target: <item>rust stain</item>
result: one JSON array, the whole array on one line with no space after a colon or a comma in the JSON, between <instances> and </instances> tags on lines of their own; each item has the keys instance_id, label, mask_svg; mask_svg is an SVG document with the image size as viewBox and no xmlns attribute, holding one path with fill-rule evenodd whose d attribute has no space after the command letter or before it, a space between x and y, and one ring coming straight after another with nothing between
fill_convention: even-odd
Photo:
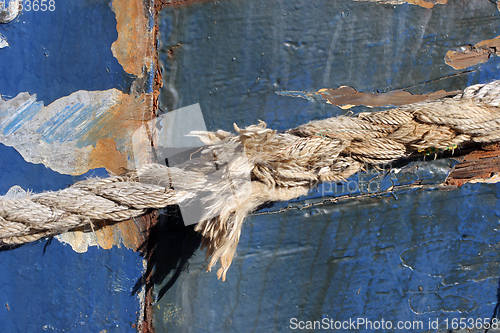
<instances>
[{"instance_id":1,"label":"rust stain","mask_svg":"<svg viewBox=\"0 0 500 333\"><path fill-rule=\"evenodd\" d=\"M128 225L122 226L121 233L128 236L123 237L125 244L131 242L144 258L145 263L144 286L143 296L141 298L141 314L138 323L137 332L146 333L151 333L155 332L152 305L155 299L152 288L153 284L152 279L154 268L151 262L151 253L149 239L149 233L151 229L158 221L159 212L154 210L136 219L139 222L137 226L128 231ZM159 103L158 101L163 82L158 48L159 44L158 13L164 5L159 1L154 1L154 9L153 16L154 20L153 37L152 41L154 46L153 63L154 77L153 81L152 106L149 110L149 114L145 114L145 118L153 119L157 115L156 112L159 108ZM151 141L149 143L152 147L155 143ZM153 157L148 158L153 160Z\"/></svg>"},{"instance_id":2,"label":"rust stain","mask_svg":"<svg viewBox=\"0 0 500 333\"><path fill-rule=\"evenodd\" d=\"M127 248L137 251L143 246L147 238L148 224L145 219L148 219L148 215L146 215L135 219L124 221L115 224L107 225L105 221L95 223L92 227L94 232L83 231L83 228L57 236L59 240L72 246L73 250L79 253L83 253L87 251L89 246L97 246L103 249L111 249L113 246L122 244Z\"/></svg>"},{"instance_id":3,"label":"rust stain","mask_svg":"<svg viewBox=\"0 0 500 333\"><path fill-rule=\"evenodd\" d=\"M151 262L151 257L153 253L152 247L149 243L149 236L141 248L141 253L146 261L147 263L144 285L145 291L143 310L143 315L138 332L145 333L151 333L155 332L153 321L153 316L152 305L155 299L153 292L153 280L152 282L154 268ZM141 217L141 224L145 227L144 231L147 232L158 222L158 211L154 211L149 214Z\"/></svg>"},{"instance_id":4,"label":"rust stain","mask_svg":"<svg viewBox=\"0 0 500 333\"><path fill-rule=\"evenodd\" d=\"M105 167L109 171L115 174L119 174L127 169L127 156L116 149L116 141L112 138L100 138L96 143L95 149L91 150L88 163L89 169L93 169L101 167Z\"/></svg>"},{"instance_id":5,"label":"rust stain","mask_svg":"<svg viewBox=\"0 0 500 333\"><path fill-rule=\"evenodd\" d=\"M118 224L114 225L105 225L100 228L94 232L98 246L104 249L110 249L116 244L120 244L120 234L117 229ZM129 221L123 222L128 223Z\"/></svg>"},{"instance_id":6,"label":"rust stain","mask_svg":"<svg viewBox=\"0 0 500 333\"><path fill-rule=\"evenodd\" d=\"M495 38L491 39L482 41L473 46L469 45L462 46L459 51L448 51L445 56L445 63L455 69L462 69L479 63L483 63L487 61L492 55L498 55L498 50L500 46L500 35Z\"/></svg>"},{"instance_id":7,"label":"rust stain","mask_svg":"<svg viewBox=\"0 0 500 333\"><path fill-rule=\"evenodd\" d=\"M144 218L140 216L139 218L127 221L125 223L121 223L117 224L117 228L120 233L122 242L125 247L134 249L138 250L145 240L147 230L149 230L145 227Z\"/></svg>"},{"instance_id":8,"label":"rust stain","mask_svg":"<svg viewBox=\"0 0 500 333\"><path fill-rule=\"evenodd\" d=\"M398 5L406 3L420 6L424 8L428 8L428 9L432 8L437 4L446 4L448 0L354 0L357 1L367 1L379 3L384 4L389 4Z\"/></svg>"},{"instance_id":9,"label":"rust stain","mask_svg":"<svg viewBox=\"0 0 500 333\"><path fill-rule=\"evenodd\" d=\"M95 240L97 245L104 249L110 249L115 245L122 244L126 247L137 251L142 246L146 239L145 229L142 218L139 218L125 221L111 225L103 225L97 230L95 232L96 239Z\"/></svg>"},{"instance_id":10,"label":"rust stain","mask_svg":"<svg viewBox=\"0 0 500 333\"><path fill-rule=\"evenodd\" d=\"M127 168L133 167L134 147L132 141L133 133L154 116L151 111L153 100L153 93L136 96L124 94L120 95L118 102L97 119L93 125L78 141L79 145L85 147L91 146L92 150L89 155L88 163L91 168L104 167L113 173L120 174ZM111 225L99 224L94 226L95 233L76 231L59 235L58 239L71 245L76 252L86 252L89 246L98 246L104 249L111 249L114 245L122 245L137 251L144 242L147 235L144 231L142 219L135 219ZM146 163L152 161L142 161Z\"/></svg>"},{"instance_id":11,"label":"rust stain","mask_svg":"<svg viewBox=\"0 0 500 333\"><path fill-rule=\"evenodd\" d=\"M413 94L409 92L400 90L398 91L391 91L387 93L369 93L359 92L354 88L346 86L342 86L337 89L322 89L317 92L310 93L296 92L279 92L280 95L298 97L309 99L319 98L325 100L329 104L336 105L344 109L348 109L354 106L362 105L372 107L392 105L397 106L412 103L435 100L449 96L453 96L461 91L453 91L449 92L442 90L435 92L421 95Z\"/></svg>"},{"instance_id":12,"label":"rust stain","mask_svg":"<svg viewBox=\"0 0 500 333\"><path fill-rule=\"evenodd\" d=\"M147 70L151 65L152 59L153 43L150 32L148 30L148 13L145 6L141 0L114 0L112 3L112 9L115 13L117 22L118 39L112 44L111 48L114 56L119 62L127 73L136 75L138 78L142 78Z\"/></svg>"},{"instance_id":13,"label":"rust stain","mask_svg":"<svg viewBox=\"0 0 500 333\"><path fill-rule=\"evenodd\" d=\"M154 43L155 47L154 56L154 69L153 92L153 107L151 111L152 112L151 117L156 116L156 112L159 108L159 104L158 99L159 101L160 90L163 86L163 81L160 62L159 59L159 52L158 47L159 43ZM160 39L158 26L156 23L153 30L153 38L155 41ZM155 4L155 17L157 17L158 11L162 9Z\"/></svg>"},{"instance_id":14,"label":"rust stain","mask_svg":"<svg viewBox=\"0 0 500 333\"><path fill-rule=\"evenodd\" d=\"M483 149L473 151L470 153L464 156L449 175L446 181L446 185L451 185L460 186L468 182L496 182L500 181L499 177L500 173L500 143L496 143L488 146L484 146Z\"/></svg>"},{"instance_id":15,"label":"rust stain","mask_svg":"<svg viewBox=\"0 0 500 333\"><path fill-rule=\"evenodd\" d=\"M120 102L113 106L104 114L97 121L79 140L79 145L84 146L91 144L93 145L103 138L113 138L120 153L128 157L133 156L132 145L131 139L134 132L145 122L151 120L153 116L151 112L153 94L150 93L137 96L122 94Z\"/></svg>"}]
</instances>

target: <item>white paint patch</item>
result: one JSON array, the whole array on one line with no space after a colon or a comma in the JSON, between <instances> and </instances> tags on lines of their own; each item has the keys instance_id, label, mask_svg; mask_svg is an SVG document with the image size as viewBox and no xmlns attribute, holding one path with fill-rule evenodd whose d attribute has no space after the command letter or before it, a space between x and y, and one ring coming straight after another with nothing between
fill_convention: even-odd
<instances>
[{"instance_id":1,"label":"white paint patch","mask_svg":"<svg viewBox=\"0 0 500 333\"><path fill-rule=\"evenodd\" d=\"M8 47L9 45L8 41L7 41L6 37L1 34L0 35L0 49L3 48Z\"/></svg>"},{"instance_id":2,"label":"white paint patch","mask_svg":"<svg viewBox=\"0 0 500 333\"><path fill-rule=\"evenodd\" d=\"M89 246L99 246L96 235L94 233L79 231L69 232L65 233L55 236L56 239L62 243L70 245L75 253L83 253L87 252Z\"/></svg>"},{"instance_id":3,"label":"white paint patch","mask_svg":"<svg viewBox=\"0 0 500 333\"><path fill-rule=\"evenodd\" d=\"M93 146L82 142L78 140L93 127L105 113L118 104L124 94L115 88L104 91L78 91L66 97L61 98L46 106L41 102L36 100L36 96L25 92L20 93L12 99L5 101L0 97L0 142L8 146L14 147L28 163L42 163L46 166L60 173L76 175L86 173L89 169L89 159Z\"/></svg>"}]
</instances>

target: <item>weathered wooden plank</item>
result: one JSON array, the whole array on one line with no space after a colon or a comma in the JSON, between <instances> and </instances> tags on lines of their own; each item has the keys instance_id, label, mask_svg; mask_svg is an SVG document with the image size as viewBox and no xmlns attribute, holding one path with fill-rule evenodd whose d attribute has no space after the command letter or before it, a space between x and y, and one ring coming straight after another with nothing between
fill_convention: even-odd
<instances>
[{"instance_id":1,"label":"weathered wooden plank","mask_svg":"<svg viewBox=\"0 0 500 333\"><path fill-rule=\"evenodd\" d=\"M324 184L304 198L264 208L247 222L242 233L237 256L224 284L216 280L215 274L204 274L203 253L199 252L190 260L189 273L181 274L177 282L154 307L155 328L159 331L235 332L262 331L290 331L292 318L303 321L330 319L342 321L351 318L365 318L372 321L421 321L425 326L414 331L430 329L429 320L439 320L443 329L443 321L465 316L491 318L497 297L499 259L496 253L498 212L498 184L465 184L457 189L453 179L467 176L471 166L475 174L490 177L498 162L493 151L466 155L464 169L456 162L463 150L454 157L434 159L433 155L407 165L393 164L391 172L360 173L342 184ZM232 122L244 127L263 119L272 129L285 130L311 120L344 114L344 110L319 98L292 98L283 94L305 97L311 92L333 91L345 85L369 96L399 91L423 95L443 91L463 90L466 86L495 80L498 56L457 70L444 62L447 52L467 44L473 45L498 37L499 12L495 3L488 1L383 1L246 1L227 0L223 1L190 2L164 7L158 18L161 37L160 58L164 67L160 107L169 110L199 102L209 129L232 130ZM382 109L385 102L348 103L341 100L338 105L357 104L349 109L355 113ZM159 276L167 280L175 270L158 259L154 261ZM157 294L162 290L161 279L155 289ZM378 105L373 109L358 104ZM450 173L449 184L443 184Z\"/></svg>"}]
</instances>

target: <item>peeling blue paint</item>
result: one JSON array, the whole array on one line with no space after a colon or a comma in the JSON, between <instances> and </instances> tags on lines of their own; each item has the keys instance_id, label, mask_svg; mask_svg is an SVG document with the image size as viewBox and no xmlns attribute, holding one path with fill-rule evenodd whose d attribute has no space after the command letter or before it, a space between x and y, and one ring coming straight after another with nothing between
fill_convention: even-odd
<instances>
[{"instance_id":1,"label":"peeling blue paint","mask_svg":"<svg viewBox=\"0 0 500 333\"><path fill-rule=\"evenodd\" d=\"M141 305L137 297L131 295L132 288L141 274L143 265L142 259L137 252L123 248L114 248L109 251L91 247L85 254L76 253L68 246L55 241L46 247L46 241L42 240L13 250L0 251L0 257L3 267L0 273L0 321L2 325L2 332L39 332L43 331L100 332L105 329L109 332L137 332L132 325L137 323ZM37 192L60 189L91 176L107 177L108 173L103 169L93 170L84 175L76 177L60 174L40 165L26 163L15 149L0 144L0 195L4 195L12 185L19 185L25 189Z\"/></svg>"},{"instance_id":2,"label":"peeling blue paint","mask_svg":"<svg viewBox=\"0 0 500 333\"><path fill-rule=\"evenodd\" d=\"M456 162L452 158L433 161L432 155L424 162L418 161L384 174L360 173L348 179L347 183L326 183L311 191L307 196L288 202L275 203L262 209L245 222L235 258L224 283L218 280L214 273L205 274L207 264L201 251L191 258L188 270L154 307L156 331L235 332L290 332L292 318L305 321L328 319L339 320L362 318L373 321L421 320L427 325L417 332L429 330L428 320L461 318L492 318L498 298L500 260L498 255L500 198L500 184L468 184L456 190L437 189L437 184L442 183ZM160 58L164 65L164 86L160 100L165 109L199 102L209 129L232 130L233 121L241 126L255 124L261 118L272 128L282 131L316 119L345 114L343 110L300 92L345 85L367 92L406 89L414 94L425 94L441 90L451 91L498 79L498 57L464 71L457 71L443 62L450 45L472 44L495 37L499 30L499 13L494 3L487 1L450 1L431 10L408 4L399 6L347 0L306 2L301 0L284 2L226 0L218 2L204 2L186 7L164 8L159 18L162 46ZM353 112L377 110L364 107L353 107ZM182 44L171 56L168 46ZM282 95L300 96L304 99L287 98ZM161 260L156 268L161 272Z\"/></svg>"},{"instance_id":3,"label":"peeling blue paint","mask_svg":"<svg viewBox=\"0 0 500 333\"><path fill-rule=\"evenodd\" d=\"M486 1L470 3L452 3L436 6L431 10L408 4L396 6L348 0L334 1L320 0L313 6L301 0L287 2L243 1L228 0L223 3L203 2L180 8L166 7L159 15L161 38L160 59L164 67L164 88L159 100L162 110L171 110L200 102L209 130L225 129L231 132L233 123L243 126L254 124L260 119L279 131L316 119L344 114L343 110L312 101L288 99L275 94L281 91L317 91L323 88L335 88L345 85L364 92L371 92L404 89L414 94L424 94L437 91L462 89L469 85L498 79L498 57L491 57L486 67L476 66L471 70L457 71L443 63L449 44L463 45L465 39L470 44L496 37L500 27L498 18L500 14L493 3ZM301 47L295 49L283 46L286 41L300 41ZM167 50L178 43L182 44L171 57ZM355 113L367 108L352 108ZM179 96L175 98L174 88Z\"/></svg>"},{"instance_id":4,"label":"peeling blue paint","mask_svg":"<svg viewBox=\"0 0 500 333\"><path fill-rule=\"evenodd\" d=\"M100 332L104 331L117 333L134 332L140 310L139 302L131 293L133 287L142 270L142 259L138 253L123 248L105 251L92 247L84 254L75 253L70 246L55 241L45 247L46 241L41 241L13 250L0 253L0 259L4 267L0 272L0 318L3 332L40 332L44 331L73 332Z\"/></svg>"},{"instance_id":5,"label":"peeling blue paint","mask_svg":"<svg viewBox=\"0 0 500 333\"><path fill-rule=\"evenodd\" d=\"M47 162L42 158L53 159L65 170L74 170L76 163L70 157L80 149L70 142L94 127L96 120L125 97L131 97L120 92L129 92L134 77L126 73L111 52L111 46L118 36L116 19L109 0L83 1L56 0L54 12L25 10L10 23L0 25L0 69L0 136L9 144L23 146L26 151L38 154L39 162ZM136 332L143 305L137 296L132 294L132 289L143 272L143 261L139 254L131 249L114 247L109 250L91 247L84 254L77 253L69 246L56 241L41 240L15 249L1 249L0 256L2 267L0 274L0 330L7 333L52 331L61 332ZM42 164L29 163L13 148L0 143L0 196L17 184L27 191L38 192L62 189L79 180L94 176L105 177L109 175L105 169L95 169L76 177L52 171ZM4 46L8 39L9 47Z\"/></svg>"},{"instance_id":6,"label":"peeling blue paint","mask_svg":"<svg viewBox=\"0 0 500 333\"><path fill-rule=\"evenodd\" d=\"M9 46L9 44L6 38L6 37L1 34L0 35L0 49L4 48Z\"/></svg>"},{"instance_id":7,"label":"peeling blue paint","mask_svg":"<svg viewBox=\"0 0 500 333\"><path fill-rule=\"evenodd\" d=\"M109 106L102 103L93 103L93 101L86 101L90 104L80 103L73 105L66 106L60 113L39 127L36 132L43 135L47 142L59 141L60 142L77 140L97 122L99 117L107 111Z\"/></svg>"},{"instance_id":8,"label":"peeling blue paint","mask_svg":"<svg viewBox=\"0 0 500 333\"><path fill-rule=\"evenodd\" d=\"M363 318L373 321L421 320L427 325L428 321L437 319L441 322L462 317L491 318L496 304L499 279L499 259L497 245L500 240L498 229L500 184L472 184L455 191L410 190L397 196L349 201L339 204L326 204L300 209L290 209L279 214L252 216L244 225L236 257L224 283L218 281L215 274L205 274L204 256L200 251L191 259L188 274L183 274L174 286L155 309L157 331L233 332L290 332L290 319L307 320ZM171 320L162 320L162 316L178 306L178 314ZM376 332L369 329L362 332ZM313 330L320 332L332 330Z\"/></svg>"},{"instance_id":9,"label":"peeling blue paint","mask_svg":"<svg viewBox=\"0 0 500 333\"><path fill-rule=\"evenodd\" d=\"M38 193L45 191L55 191L67 187L80 180L84 180L90 177L106 177L110 175L104 168L94 169L86 173L79 176L64 175L49 169L42 164L27 163L22 157L14 148L6 146L0 143L0 195L5 195L10 188L15 185L20 185L23 189Z\"/></svg>"},{"instance_id":10,"label":"peeling blue paint","mask_svg":"<svg viewBox=\"0 0 500 333\"><path fill-rule=\"evenodd\" d=\"M111 52L111 44L118 38L115 15L110 8L109 1L101 0L89 2L83 1L56 0L56 11L23 11L18 18L7 24L0 24L0 31L9 41L10 47L0 50L0 92L6 98L11 98L22 92L36 93L39 100L43 100L47 105L59 98L80 90L103 90L115 88L127 93L134 78L125 72Z\"/></svg>"}]
</instances>

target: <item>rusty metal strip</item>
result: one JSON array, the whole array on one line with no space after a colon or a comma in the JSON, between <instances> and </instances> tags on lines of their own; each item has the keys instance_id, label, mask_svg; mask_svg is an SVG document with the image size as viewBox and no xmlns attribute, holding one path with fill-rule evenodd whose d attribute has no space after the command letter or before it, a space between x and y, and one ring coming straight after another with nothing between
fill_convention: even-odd
<instances>
[{"instance_id":1,"label":"rusty metal strip","mask_svg":"<svg viewBox=\"0 0 500 333\"><path fill-rule=\"evenodd\" d=\"M154 211L146 215L141 218L144 226L146 229L145 231L148 235L148 236L140 249L142 255L146 263L145 272L144 276L141 279L140 283L143 289L142 308L141 318L139 318L138 332L145 333L154 333L155 331L153 323L153 308L152 308L154 301L153 288L151 287L151 283L153 272L151 265L151 260L152 252L150 249L149 238L149 232L154 225L158 222L158 211Z\"/></svg>"},{"instance_id":2,"label":"rusty metal strip","mask_svg":"<svg viewBox=\"0 0 500 333\"><path fill-rule=\"evenodd\" d=\"M152 211L151 213L141 217L142 224L145 228L145 236L144 241L140 249L139 249L145 261L145 272L141 282L143 286L142 310L138 332L145 333L155 333L153 321L153 309L154 297L152 285L153 273L153 264L151 259L153 252L149 235L150 231L158 222L158 211ZM159 108L159 102L160 90L163 85L163 81L158 47L159 43L158 13L162 9L163 5L162 0L153 0L152 3L154 25L152 31L152 43L154 50L152 57L154 75L153 80L152 107L150 110L150 115L151 119L157 116L157 111ZM151 146L154 146L154 139L149 141Z\"/></svg>"}]
</instances>

